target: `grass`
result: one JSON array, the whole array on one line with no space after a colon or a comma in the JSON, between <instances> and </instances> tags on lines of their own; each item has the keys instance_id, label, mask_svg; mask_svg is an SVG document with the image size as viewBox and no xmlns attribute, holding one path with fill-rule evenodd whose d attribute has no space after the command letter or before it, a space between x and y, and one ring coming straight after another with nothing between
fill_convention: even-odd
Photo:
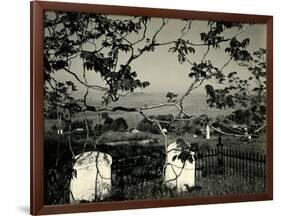
<instances>
[{"instance_id":1,"label":"grass","mask_svg":"<svg viewBox=\"0 0 281 216\"><path fill-rule=\"evenodd\" d=\"M102 142L106 143L107 142L111 142L128 141L137 141L141 140L148 139L152 138L152 135L148 133L144 132L131 133L121 132L110 131L103 133L103 137L101 141Z\"/></svg>"},{"instance_id":2,"label":"grass","mask_svg":"<svg viewBox=\"0 0 281 216\"><path fill-rule=\"evenodd\" d=\"M228 173L221 175L217 175L213 174L209 176L205 177L198 178L196 182L196 185L203 187L198 192L196 195L204 196L223 195L234 195L250 193L261 193L265 192L265 182L263 178L254 178L250 180L249 180L238 175L233 175L229 173Z\"/></svg>"},{"instance_id":3,"label":"grass","mask_svg":"<svg viewBox=\"0 0 281 216\"><path fill-rule=\"evenodd\" d=\"M149 181L142 184L134 185L126 185L126 187L120 191L120 188L113 187L112 189L111 200L137 200L160 199L174 198L193 197L222 196L229 195L254 194L265 193L265 182L263 178L255 178L250 180L243 178L238 175L224 174L222 175L210 175L206 177L201 177L196 180L196 186L188 189L188 191L178 193L174 190L169 188L162 184L160 179Z\"/></svg>"}]
</instances>

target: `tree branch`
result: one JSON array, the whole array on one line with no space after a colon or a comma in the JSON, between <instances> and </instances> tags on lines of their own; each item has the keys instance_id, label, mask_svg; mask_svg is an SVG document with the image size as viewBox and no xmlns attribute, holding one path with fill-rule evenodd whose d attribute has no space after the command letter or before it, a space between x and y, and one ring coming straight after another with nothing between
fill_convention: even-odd
<instances>
[{"instance_id":1,"label":"tree branch","mask_svg":"<svg viewBox=\"0 0 281 216\"><path fill-rule=\"evenodd\" d=\"M143 23L144 27L143 34L141 38L138 40L132 43L132 47L133 46L142 41L145 39L147 30L147 23L145 23L144 25Z\"/></svg>"},{"instance_id":2,"label":"tree branch","mask_svg":"<svg viewBox=\"0 0 281 216\"><path fill-rule=\"evenodd\" d=\"M107 91L108 89L107 87L103 87L98 85L90 85L81 80L76 74L77 73L72 72L72 71L65 67L63 69L70 74L75 77L76 80L80 83L86 87L96 90L101 91Z\"/></svg>"}]
</instances>

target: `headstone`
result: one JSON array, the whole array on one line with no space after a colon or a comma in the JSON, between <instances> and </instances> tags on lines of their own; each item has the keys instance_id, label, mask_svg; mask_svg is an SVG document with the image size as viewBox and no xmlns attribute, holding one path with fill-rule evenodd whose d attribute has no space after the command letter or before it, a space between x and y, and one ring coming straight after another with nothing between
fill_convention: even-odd
<instances>
[{"instance_id":1,"label":"headstone","mask_svg":"<svg viewBox=\"0 0 281 216\"><path fill-rule=\"evenodd\" d=\"M100 152L93 151L91 152L86 152L82 154L76 156L77 161L74 165L74 169L77 171L77 175L72 180L70 184L70 190L71 192L70 197L71 203L76 203L83 200L84 201L104 200L109 195L111 188L111 170L112 158L110 155Z\"/></svg>"},{"instance_id":2,"label":"headstone","mask_svg":"<svg viewBox=\"0 0 281 216\"><path fill-rule=\"evenodd\" d=\"M63 133L63 129L58 129L57 132L58 135L62 135Z\"/></svg>"},{"instance_id":3,"label":"headstone","mask_svg":"<svg viewBox=\"0 0 281 216\"><path fill-rule=\"evenodd\" d=\"M168 164L165 171L165 181L167 186L171 188L175 188L176 187L177 192L187 191L188 187L193 187L195 184L195 167L194 152L191 152L193 159L192 163L187 160L184 165L181 160L177 159L173 160L174 156L180 154L181 150L177 148L177 143L175 142L169 145L168 146L168 151L167 160Z\"/></svg>"},{"instance_id":4,"label":"headstone","mask_svg":"<svg viewBox=\"0 0 281 216\"><path fill-rule=\"evenodd\" d=\"M208 124L206 127L206 139L210 139L210 128Z\"/></svg>"},{"instance_id":5,"label":"headstone","mask_svg":"<svg viewBox=\"0 0 281 216\"><path fill-rule=\"evenodd\" d=\"M244 128L245 134L246 138L248 135L248 128L246 127Z\"/></svg>"}]
</instances>

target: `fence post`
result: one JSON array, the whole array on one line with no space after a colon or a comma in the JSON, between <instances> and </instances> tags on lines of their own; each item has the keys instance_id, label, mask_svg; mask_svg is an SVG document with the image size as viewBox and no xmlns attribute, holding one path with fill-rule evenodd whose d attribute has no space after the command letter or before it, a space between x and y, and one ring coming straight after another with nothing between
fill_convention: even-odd
<instances>
[{"instance_id":1,"label":"fence post","mask_svg":"<svg viewBox=\"0 0 281 216\"><path fill-rule=\"evenodd\" d=\"M223 174L224 169L223 168L223 145L221 141L221 135L219 135L219 140L217 141L219 141L217 145L218 155L217 160L218 158L218 172L219 174Z\"/></svg>"}]
</instances>

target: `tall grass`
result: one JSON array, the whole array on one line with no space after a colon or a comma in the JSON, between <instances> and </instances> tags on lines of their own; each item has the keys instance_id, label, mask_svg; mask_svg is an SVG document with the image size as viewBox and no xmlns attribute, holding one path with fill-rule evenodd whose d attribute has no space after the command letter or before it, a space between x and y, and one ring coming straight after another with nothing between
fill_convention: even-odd
<instances>
[{"instance_id":1,"label":"tall grass","mask_svg":"<svg viewBox=\"0 0 281 216\"><path fill-rule=\"evenodd\" d=\"M264 193L266 189L265 186L265 182L263 178L257 178L250 180L245 179L238 175L232 175L227 173L222 175L217 175L213 174L206 177L201 177L196 180L196 187L187 188L187 191L182 192L178 192L162 184L161 180L159 179L148 181L142 184L134 185L127 185L121 192L119 187L113 187L109 200L136 200L159 199L195 197L217 196L234 195L253 194L257 194Z\"/></svg>"}]
</instances>

